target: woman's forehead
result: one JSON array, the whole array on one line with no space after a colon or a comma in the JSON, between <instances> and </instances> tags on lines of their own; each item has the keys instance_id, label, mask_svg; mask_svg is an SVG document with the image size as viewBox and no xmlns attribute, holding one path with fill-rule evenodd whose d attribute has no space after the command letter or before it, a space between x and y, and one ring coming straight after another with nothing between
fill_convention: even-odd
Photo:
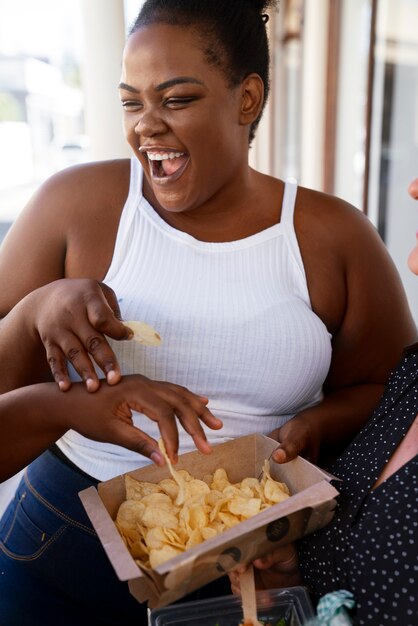
<instances>
[{"instance_id":1,"label":"woman's forehead","mask_svg":"<svg viewBox=\"0 0 418 626\"><path fill-rule=\"evenodd\" d=\"M173 25L162 23L153 23L139 28L129 36L125 46L125 54L137 53L147 48L154 49L170 48L171 55L176 55L179 53L191 54L198 53L202 54L202 38L197 27L178 25Z\"/></svg>"},{"instance_id":2,"label":"woman's forehead","mask_svg":"<svg viewBox=\"0 0 418 626\"><path fill-rule=\"evenodd\" d=\"M147 72L151 70L166 73L168 77L172 75L189 76L202 80L206 75L215 72L223 77L222 69L208 62L203 48L204 44L197 31L191 27L163 24L158 23L144 26L132 33L126 43L123 57L122 72L123 76Z\"/></svg>"}]
</instances>

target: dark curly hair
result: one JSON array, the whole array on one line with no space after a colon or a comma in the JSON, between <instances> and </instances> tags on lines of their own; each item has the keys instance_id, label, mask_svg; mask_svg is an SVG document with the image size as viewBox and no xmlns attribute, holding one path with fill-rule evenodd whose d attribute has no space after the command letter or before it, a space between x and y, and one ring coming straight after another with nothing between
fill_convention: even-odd
<instances>
[{"instance_id":1,"label":"dark curly hair","mask_svg":"<svg viewBox=\"0 0 418 626\"><path fill-rule=\"evenodd\" d=\"M265 92L263 106L258 117L250 126L249 143L253 140L259 122L268 96L270 84L269 75L270 60L266 24L268 17L266 13L267 9L277 7L279 0L146 0L130 30L129 35L144 26L157 23L161 23L178 26L189 26L194 28L202 44L202 49L208 63L217 67L224 73L229 86L234 87L239 85L245 77L252 73L257 73L263 81Z\"/></svg>"}]
</instances>

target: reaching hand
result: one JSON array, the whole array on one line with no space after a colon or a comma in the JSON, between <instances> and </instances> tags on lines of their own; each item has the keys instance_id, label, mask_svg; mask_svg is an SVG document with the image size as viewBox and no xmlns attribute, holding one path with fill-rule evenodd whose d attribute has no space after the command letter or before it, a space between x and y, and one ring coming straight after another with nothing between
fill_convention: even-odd
<instances>
[{"instance_id":1,"label":"reaching hand","mask_svg":"<svg viewBox=\"0 0 418 626\"><path fill-rule=\"evenodd\" d=\"M212 429L222 428L222 422L214 416L207 407L208 399L197 395L185 388L171 383L150 380L140 375L125 376L117 386L109 387L105 382L95 394L86 394L81 383L73 385L73 390L68 394L71 399L71 414L69 426L89 438L126 447L152 459L156 464L163 465L164 461L155 440L132 424L132 410L143 413L150 419L157 423L168 454L172 461L176 462L179 443L177 419L193 440L198 450L205 454L210 453L211 449L202 426L201 422Z\"/></svg>"},{"instance_id":2,"label":"reaching hand","mask_svg":"<svg viewBox=\"0 0 418 626\"><path fill-rule=\"evenodd\" d=\"M129 338L132 334L120 320L120 313L116 297L112 289L104 284L92 279L61 279L43 286L26 296L24 305L29 314L33 331L39 336L45 348L47 360L52 374L60 389L66 391L72 386L68 373L67 362L71 363L84 382L88 391L95 392L99 387L99 381L93 365L93 360L104 373L109 386L119 382L121 378L120 368L116 357L105 336L120 340Z\"/></svg>"}]
</instances>

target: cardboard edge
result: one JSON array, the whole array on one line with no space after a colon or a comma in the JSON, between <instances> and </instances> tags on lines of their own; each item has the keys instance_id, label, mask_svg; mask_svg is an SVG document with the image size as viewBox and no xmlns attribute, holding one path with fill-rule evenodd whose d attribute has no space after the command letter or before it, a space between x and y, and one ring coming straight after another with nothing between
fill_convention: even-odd
<instances>
[{"instance_id":1,"label":"cardboard edge","mask_svg":"<svg viewBox=\"0 0 418 626\"><path fill-rule=\"evenodd\" d=\"M315 485L296 494L292 497L259 513L258 515L241 522L242 534L246 534L256 529L260 524L260 519L265 524L290 515L300 510L301 504L305 505L301 508L325 505L325 508L335 508L336 503L336 499L339 493L327 480L323 480ZM186 552L167 561L155 568L154 572L161 576L167 575L173 567L183 567L188 568L193 566L193 562L209 549L212 550L231 540L235 535L234 527L211 539L190 549Z\"/></svg>"},{"instance_id":2,"label":"cardboard edge","mask_svg":"<svg viewBox=\"0 0 418 626\"><path fill-rule=\"evenodd\" d=\"M118 577L122 581L126 581L132 579L139 578L144 576L138 565L134 561L101 499L96 488L92 486L78 493L83 505L98 536L99 536L104 549Z\"/></svg>"}]
</instances>

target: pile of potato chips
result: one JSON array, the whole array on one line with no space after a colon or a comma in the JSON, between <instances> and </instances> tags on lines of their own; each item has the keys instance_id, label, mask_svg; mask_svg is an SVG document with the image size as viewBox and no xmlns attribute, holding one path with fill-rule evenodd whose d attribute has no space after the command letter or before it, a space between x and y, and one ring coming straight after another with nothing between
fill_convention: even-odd
<instances>
[{"instance_id":1,"label":"pile of potato chips","mask_svg":"<svg viewBox=\"0 0 418 626\"><path fill-rule=\"evenodd\" d=\"M289 497L290 493L286 484L274 480L270 475L268 460L264 462L263 472L260 480L253 477L244 478L241 482L233 484L229 481L226 471L221 468L199 480L195 478L185 470L174 470L160 440L160 448L164 454L172 476L157 483L140 482L127 475L125 476L126 500L120 505L116 519L116 525L133 557L141 567L152 568L217 535L273 505Z\"/></svg>"}]
</instances>

